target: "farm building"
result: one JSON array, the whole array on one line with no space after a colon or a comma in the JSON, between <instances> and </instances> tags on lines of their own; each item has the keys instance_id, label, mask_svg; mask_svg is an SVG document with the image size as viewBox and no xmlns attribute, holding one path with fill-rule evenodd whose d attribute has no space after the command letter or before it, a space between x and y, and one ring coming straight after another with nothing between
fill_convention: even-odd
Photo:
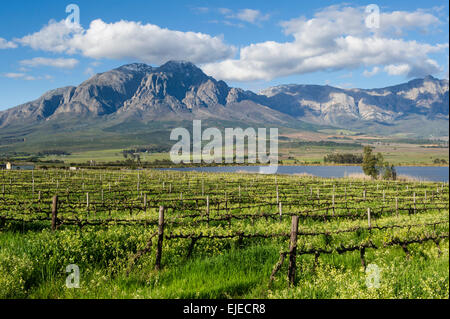
<instances>
[{"instance_id":1,"label":"farm building","mask_svg":"<svg viewBox=\"0 0 450 319\"><path fill-rule=\"evenodd\" d=\"M9 170L34 170L35 168L35 166L33 165L16 165L9 162L7 163L6 164L6 169Z\"/></svg>"}]
</instances>

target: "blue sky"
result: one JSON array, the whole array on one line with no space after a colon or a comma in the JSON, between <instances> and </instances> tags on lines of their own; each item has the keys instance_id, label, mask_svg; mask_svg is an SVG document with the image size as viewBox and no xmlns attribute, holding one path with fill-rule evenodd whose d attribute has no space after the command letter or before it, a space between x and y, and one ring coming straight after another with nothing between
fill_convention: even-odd
<instances>
[{"instance_id":1,"label":"blue sky","mask_svg":"<svg viewBox=\"0 0 450 319\"><path fill-rule=\"evenodd\" d=\"M276 1L129 1L107 0L65 2L60 0L32 1L2 1L0 12L0 110L35 99L48 90L69 85L77 85L94 74L133 62L143 62L153 65L159 65L170 59L190 60L198 65L208 74L225 81L230 85L257 91L273 85L293 83L330 85L342 87L370 88L388 86L429 74L439 78L448 78L449 7L447 1L390 1L362 2L280 0ZM79 7L80 21L67 19L66 7L72 3ZM374 20L366 21L375 11L365 11L370 3L377 4L380 13L378 23Z\"/></svg>"}]
</instances>

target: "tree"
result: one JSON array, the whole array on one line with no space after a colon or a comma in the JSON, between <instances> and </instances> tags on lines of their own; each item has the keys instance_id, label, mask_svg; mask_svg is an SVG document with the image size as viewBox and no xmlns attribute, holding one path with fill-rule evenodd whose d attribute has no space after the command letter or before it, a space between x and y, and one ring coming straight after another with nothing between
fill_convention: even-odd
<instances>
[{"instance_id":1,"label":"tree","mask_svg":"<svg viewBox=\"0 0 450 319\"><path fill-rule=\"evenodd\" d=\"M362 167L363 171L366 175L370 176L374 179L377 179L380 174L381 173L383 179L390 180L396 180L397 174L394 166L389 163L384 161L384 156L380 153L376 155L373 154L373 148L369 146L365 146L363 152L363 162Z\"/></svg>"},{"instance_id":2,"label":"tree","mask_svg":"<svg viewBox=\"0 0 450 319\"><path fill-rule=\"evenodd\" d=\"M385 165L383 168L383 179L388 180L396 180L397 176L397 174L394 165L388 164L390 163L385 163Z\"/></svg>"},{"instance_id":3,"label":"tree","mask_svg":"<svg viewBox=\"0 0 450 319\"><path fill-rule=\"evenodd\" d=\"M364 174L370 176L374 179L378 178L379 172L378 165L377 165L379 162L379 158L373 154L373 148L369 146L365 146L363 150L363 160L362 167Z\"/></svg>"}]
</instances>

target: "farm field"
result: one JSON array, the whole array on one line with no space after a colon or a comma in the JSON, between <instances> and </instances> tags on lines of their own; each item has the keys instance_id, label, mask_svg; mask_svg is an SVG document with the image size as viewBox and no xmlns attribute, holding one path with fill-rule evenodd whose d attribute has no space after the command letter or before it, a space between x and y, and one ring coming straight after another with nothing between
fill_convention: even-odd
<instances>
[{"instance_id":1,"label":"farm field","mask_svg":"<svg viewBox=\"0 0 450 319\"><path fill-rule=\"evenodd\" d=\"M449 298L449 189L447 183L383 181L368 181L353 179L328 179L308 177L248 174L211 174L153 170L133 171L81 170L75 171L53 170L2 171L0 178L0 298L308 298ZM75 264L80 270L79 288L68 288L66 268Z\"/></svg>"},{"instance_id":2,"label":"farm field","mask_svg":"<svg viewBox=\"0 0 450 319\"><path fill-rule=\"evenodd\" d=\"M442 159L448 163L449 159L448 152L448 148L426 149L421 146L413 145L397 145L389 146L379 145L374 147L375 152L380 152L384 154L386 159L391 163L398 166L442 166L446 164L435 164L433 160ZM329 154L334 153L347 153L362 154L362 149L348 148L339 147L335 148L316 146L310 146L312 147L280 148L280 159L284 165L300 165L323 164L330 165L330 163L324 163L324 157ZM68 155L51 155L42 157L41 161L53 161L57 160L62 161L67 164L80 164L88 162L92 160L98 164L119 161L123 161L122 149L112 149L110 150L78 152ZM141 162L152 162L156 160L169 160L170 156L166 153L150 153L152 154L141 153Z\"/></svg>"}]
</instances>

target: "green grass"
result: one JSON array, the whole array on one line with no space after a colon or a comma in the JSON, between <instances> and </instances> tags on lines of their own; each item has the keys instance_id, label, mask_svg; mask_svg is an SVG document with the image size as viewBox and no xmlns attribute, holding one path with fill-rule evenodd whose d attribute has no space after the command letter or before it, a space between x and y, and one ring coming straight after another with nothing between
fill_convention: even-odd
<instances>
[{"instance_id":1,"label":"green grass","mask_svg":"<svg viewBox=\"0 0 450 319\"><path fill-rule=\"evenodd\" d=\"M43 264L44 270L25 278L29 287L15 291L13 297L44 298L176 298L327 298L448 298L449 285L448 268L448 242L441 246L442 254L438 257L436 246L429 244L415 247L410 260L405 258L404 252L397 247L381 251L372 251L367 254L367 260L378 265L381 270L380 289L368 289L365 284L366 276L359 260L359 253L352 253L320 257L319 264L314 266L313 257L301 257L299 261L298 281L296 288L286 288L285 266L279 274L272 288L268 290L268 279L272 269L278 258L278 247L273 245L253 246L242 249L231 249L219 255L206 258L198 256L192 260L172 266L169 263L161 273L154 271L151 263L148 259L141 261L140 267L127 276L123 270L113 273L99 262L81 268L81 289L69 289L65 287L66 273L55 265ZM22 250L21 246L23 242L17 241L17 253ZM16 266L22 264L16 260ZM20 266L22 271L27 268Z\"/></svg>"},{"instance_id":2,"label":"green grass","mask_svg":"<svg viewBox=\"0 0 450 319\"><path fill-rule=\"evenodd\" d=\"M269 279L280 252L288 249L289 241L287 237L253 238L199 239L188 259L189 238L165 239L163 243L162 271L155 270L156 236L152 241L151 251L143 256L130 268L132 257L145 246L155 231L159 205L172 201L174 208L166 211L166 234L217 235L224 236L238 232L249 234L284 234L290 231L291 217L283 215L281 222L277 218L250 218L234 219L230 222L214 220L224 216L225 211L215 212L215 200L224 200L226 191L229 212L238 217L242 214L278 213L278 207L274 205L262 208L245 206L275 201L275 176L248 174L211 174L159 171L83 171L71 172L50 170L30 172L11 171L1 173L0 184L5 185L5 194L1 194L0 216L19 218L0 224L0 298L375 298L449 298L449 238L439 240L439 248L432 241L408 246L409 258L399 246L383 246L389 241L421 238L435 234L448 234L448 208L438 209L432 207L448 203L448 184L430 183L328 179L288 176L276 176L284 212L304 211L316 206L328 207L333 191L336 196L336 215L348 213L345 205L350 205L350 212L363 213L361 217L332 218L330 210L327 217L302 219L299 228L304 233L327 232L331 235L300 235L297 242L299 251L319 248L330 250L372 242L381 249L366 249L366 264L377 264L381 272L380 287L375 290L366 286L366 275L358 252L322 254L315 263L314 255L299 255L297 259L297 282L295 288L287 288L287 260L269 289ZM52 195L60 194L59 217L62 221L75 216L82 221L102 221L111 217L129 220L128 226L114 223L81 227L64 223L56 232L51 232L49 219L29 222L30 218L44 218L49 211ZM66 274L65 269L68 264L78 264L81 274L81 289L70 289L65 286ZM400 208L410 208L414 195L417 201L417 209L430 208L415 214L407 211L396 214L385 209L379 217L380 206L394 207L394 199L398 196ZM377 226L407 225L407 227L367 230L367 207L373 208L372 225ZM201 194L202 185L211 202L210 223L205 222L205 196ZM153 206L145 211L142 207L142 197L137 189L138 173L140 190L146 193ZM86 191L90 194L90 209L86 207ZM362 227L361 231L341 232L337 231ZM367 190L367 200L362 200L363 188ZM104 202L100 201L100 189L104 190ZM148 224L129 224L144 219ZM37 201L37 190L42 192L41 201ZM31 190L33 177L35 182L35 194ZM179 214L199 214L182 218ZM442 222L434 227L424 224ZM128 212L130 206L136 207L133 213ZM175 225L174 219L185 223ZM179 202L183 191L183 205ZM321 198L316 198L319 189Z\"/></svg>"}]
</instances>

